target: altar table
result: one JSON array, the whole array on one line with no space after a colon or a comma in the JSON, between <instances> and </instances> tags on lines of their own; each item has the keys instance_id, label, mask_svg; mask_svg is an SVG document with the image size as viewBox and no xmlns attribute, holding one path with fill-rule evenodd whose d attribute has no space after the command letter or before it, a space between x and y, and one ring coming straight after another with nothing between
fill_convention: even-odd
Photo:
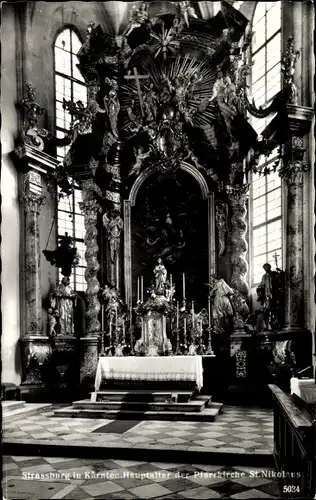
<instances>
[{"instance_id":1,"label":"altar table","mask_svg":"<svg viewBox=\"0 0 316 500\"><path fill-rule=\"evenodd\" d=\"M203 377L202 356L178 356L148 357L126 356L124 357L100 357L98 362L95 381L95 391L99 390L102 381L117 379L121 380L168 381L195 381L199 391L203 385Z\"/></svg>"}]
</instances>

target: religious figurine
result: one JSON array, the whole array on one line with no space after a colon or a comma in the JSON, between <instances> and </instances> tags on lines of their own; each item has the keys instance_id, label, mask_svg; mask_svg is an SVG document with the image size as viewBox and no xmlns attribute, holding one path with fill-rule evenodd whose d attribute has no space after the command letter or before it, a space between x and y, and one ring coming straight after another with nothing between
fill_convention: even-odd
<instances>
[{"instance_id":1,"label":"religious figurine","mask_svg":"<svg viewBox=\"0 0 316 500\"><path fill-rule=\"evenodd\" d=\"M122 312L124 308L124 304L121 298L120 299L120 294L115 285L114 281L111 281L110 285L106 285L103 287L102 294L103 298L105 302L105 310L107 314L113 313L114 315L115 311Z\"/></svg>"},{"instance_id":2,"label":"religious figurine","mask_svg":"<svg viewBox=\"0 0 316 500\"><path fill-rule=\"evenodd\" d=\"M152 150L145 152L143 147L139 146L136 152L134 148L136 160L129 174L128 175L129 177L133 175L134 175L138 176L140 172L142 166L143 160L144 160L150 155L151 151Z\"/></svg>"},{"instance_id":3,"label":"religious figurine","mask_svg":"<svg viewBox=\"0 0 316 500\"><path fill-rule=\"evenodd\" d=\"M225 241L227 228L227 224L228 208L226 203L219 202L216 206L216 223L218 231L219 241L219 256L223 255L225 251Z\"/></svg>"},{"instance_id":4,"label":"religious figurine","mask_svg":"<svg viewBox=\"0 0 316 500\"><path fill-rule=\"evenodd\" d=\"M134 6L133 4L131 15L130 21L129 21L128 25L123 34L124 37L128 37L132 31L136 28L139 28L144 22L148 20L148 10L149 6L147 2L142 2L139 8L136 8L135 4Z\"/></svg>"},{"instance_id":5,"label":"religious figurine","mask_svg":"<svg viewBox=\"0 0 316 500\"><path fill-rule=\"evenodd\" d=\"M48 308L48 335L49 337L53 337L57 335L57 332L56 328L58 321L57 322L58 313L56 309L56 297L51 297L50 302L50 306L52 306Z\"/></svg>"},{"instance_id":6,"label":"religious figurine","mask_svg":"<svg viewBox=\"0 0 316 500\"><path fill-rule=\"evenodd\" d=\"M295 66L300 54L300 51L294 49L294 37L289 37L287 43L287 47L286 51L282 54L281 61L281 71L284 78L284 82L283 86L290 91L289 102L292 104L297 105L298 101L298 93L297 88L294 82Z\"/></svg>"},{"instance_id":7,"label":"religious figurine","mask_svg":"<svg viewBox=\"0 0 316 500\"><path fill-rule=\"evenodd\" d=\"M120 216L119 212L113 211L109 219L106 213L103 216L103 224L107 231L110 248L110 258L112 263L116 263L120 242L121 231L123 230L124 225L123 221Z\"/></svg>"},{"instance_id":8,"label":"religious figurine","mask_svg":"<svg viewBox=\"0 0 316 500\"><path fill-rule=\"evenodd\" d=\"M77 294L70 286L70 282L69 277L63 277L60 284L56 288L50 295L49 299L51 311L49 315L49 334L53 336L55 331L59 335L74 335L74 309L77 299ZM56 324L53 320L53 318L57 319Z\"/></svg>"},{"instance_id":9,"label":"religious figurine","mask_svg":"<svg viewBox=\"0 0 316 500\"><path fill-rule=\"evenodd\" d=\"M234 291L231 287L228 286L224 279L216 280L215 281L213 288L210 292L210 297L212 300L212 317L216 333L221 333L225 328L228 319L233 317L234 313L232 305L230 298L233 295Z\"/></svg>"},{"instance_id":10,"label":"religious figurine","mask_svg":"<svg viewBox=\"0 0 316 500\"><path fill-rule=\"evenodd\" d=\"M110 80L108 77L106 81L111 87L107 97L106 95L104 98L104 105L107 112L108 117L113 135L117 138L118 136L118 117L120 110L120 104L118 94L118 88L116 80Z\"/></svg>"},{"instance_id":11,"label":"religious figurine","mask_svg":"<svg viewBox=\"0 0 316 500\"><path fill-rule=\"evenodd\" d=\"M69 236L67 231L64 236L58 237L58 245L57 249L53 251L47 250L43 250L43 253L47 260L52 265L61 268L61 272L63 276L69 277L71 274L72 267L78 265L79 257L77 253L77 249L73 245L73 238Z\"/></svg>"},{"instance_id":12,"label":"religious figurine","mask_svg":"<svg viewBox=\"0 0 316 500\"><path fill-rule=\"evenodd\" d=\"M191 6L189 1L181 1L180 3L179 1L180 14L183 18L187 27L189 27L189 17L197 19L197 16L195 12L193 7Z\"/></svg>"},{"instance_id":13,"label":"religious figurine","mask_svg":"<svg viewBox=\"0 0 316 500\"><path fill-rule=\"evenodd\" d=\"M155 281L156 290L160 291L164 291L164 286L166 282L167 278L167 271L165 267L162 262L162 258L158 258L158 263L154 269Z\"/></svg>"},{"instance_id":14,"label":"religious figurine","mask_svg":"<svg viewBox=\"0 0 316 500\"><path fill-rule=\"evenodd\" d=\"M272 331L271 322L271 315L273 295L272 296L273 283L272 285L273 277L271 270L271 266L268 262L262 266L265 271L260 284L257 289L257 301L260 302L263 315L259 315L258 320L257 327L257 331L264 330Z\"/></svg>"}]
</instances>

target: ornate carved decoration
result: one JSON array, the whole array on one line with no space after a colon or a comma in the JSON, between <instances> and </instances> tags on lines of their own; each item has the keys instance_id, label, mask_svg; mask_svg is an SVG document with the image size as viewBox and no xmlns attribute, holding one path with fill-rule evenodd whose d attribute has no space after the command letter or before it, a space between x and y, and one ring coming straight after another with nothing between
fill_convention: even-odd
<instances>
[{"instance_id":1,"label":"ornate carved decoration","mask_svg":"<svg viewBox=\"0 0 316 500\"><path fill-rule=\"evenodd\" d=\"M98 254L99 248L97 242L97 237L98 233L96 225L97 223L98 214L101 210L96 200L91 199L87 199L79 203L80 208L84 214L85 236L84 242L86 246L85 257L87 265L85 273L85 277L87 284L86 296L87 304L86 316L87 322L86 335L96 335L100 330L100 324L98 319L98 315L100 310L100 304L98 298L98 294L100 286L97 276L100 266L98 259Z\"/></svg>"},{"instance_id":2,"label":"ornate carved decoration","mask_svg":"<svg viewBox=\"0 0 316 500\"><path fill-rule=\"evenodd\" d=\"M279 171L280 176L285 182L287 186L293 185L302 186L303 182L303 174L309 170L310 166L309 162L303 160L304 154L305 154L304 141L302 137L292 136L291 143L288 147L288 151L285 155L283 163Z\"/></svg>"},{"instance_id":3,"label":"ornate carved decoration","mask_svg":"<svg viewBox=\"0 0 316 500\"><path fill-rule=\"evenodd\" d=\"M241 350L236 353L236 358L235 356L236 362L236 377L239 378L246 378L247 374L247 351Z\"/></svg>"},{"instance_id":4,"label":"ornate carved decoration","mask_svg":"<svg viewBox=\"0 0 316 500\"><path fill-rule=\"evenodd\" d=\"M220 257L224 254L226 245L227 222L228 214L228 207L226 203L222 202L218 202L215 207L216 213L215 217L216 219L216 225L218 230L219 244L219 257Z\"/></svg>"},{"instance_id":5,"label":"ornate carved decoration","mask_svg":"<svg viewBox=\"0 0 316 500\"><path fill-rule=\"evenodd\" d=\"M281 71L283 75L283 84L285 88L289 90L288 102L297 106L298 102L297 88L294 82L295 66L300 54L300 50L295 50L294 45L294 36L290 36L287 42L287 47L281 58Z\"/></svg>"},{"instance_id":6,"label":"ornate carved decoration","mask_svg":"<svg viewBox=\"0 0 316 500\"><path fill-rule=\"evenodd\" d=\"M22 355L23 377L22 385L29 384L42 385L48 378L49 369L52 353L52 349L50 343L48 342L48 338L24 338L21 343ZM45 374L45 369L46 371L46 377Z\"/></svg>"},{"instance_id":7,"label":"ornate carved decoration","mask_svg":"<svg viewBox=\"0 0 316 500\"><path fill-rule=\"evenodd\" d=\"M42 205L46 203L46 197L44 196L39 196L33 193L28 192L30 193L25 193L21 194L19 198L21 203L23 204L26 213L34 213L38 215L39 215L40 211Z\"/></svg>"},{"instance_id":8,"label":"ornate carved decoration","mask_svg":"<svg viewBox=\"0 0 316 500\"><path fill-rule=\"evenodd\" d=\"M248 286L245 278L248 270L248 265L245 257L248 246L245 238L247 229L246 216L247 212L246 207L246 202L249 190L249 184L237 187L227 186L226 189L232 208L231 231L232 254L231 259L233 270L231 279L231 283L242 296L248 297Z\"/></svg>"}]
</instances>

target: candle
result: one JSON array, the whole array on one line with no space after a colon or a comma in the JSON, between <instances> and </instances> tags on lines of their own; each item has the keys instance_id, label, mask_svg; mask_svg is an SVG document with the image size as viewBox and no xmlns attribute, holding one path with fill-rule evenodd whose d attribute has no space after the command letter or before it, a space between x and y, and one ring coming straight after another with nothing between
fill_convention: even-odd
<instances>
[{"instance_id":1,"label":"candle","mask_svg":"<svg viewBox=\"0 0 316 500\"><path fill-rule=\"evenodd\" d=\"M140 296L139 282L139 278L137 278L137 303L139 302Z\"/></svg>"},{"instance_id":2,"label":"candle","mask_svg":"<svg viewBox=\"0 0 316 500\"><path fill-rule=\"evenodd\" d=\"M195 325L194 316L194 301L192 301L192 327L193 329Z\"/></svg>"},{"instance_id":3,"label":"candle","mask_svg":"<svg viewBox=\"0 0 316 500\"><path fill-rule=\"evenodd\" d=\"M110 318L109 333L110 340L110 344L111 346L112 331L112 318Z\"/></svg>"},{"instance_id":4,"label":"candle","mask_svg":"<svg viewBox=\"0 0 316 500\"><path fill-rule=\"evenodd\" d=\"M143 302L143 276L141 276L141 302Z\"/></svg>"},{"instance_id":5,"label":"candle","mask_svg":"<svg viewBox=\"0 0 316 500\"><path fill-rule=\"evenodd\" d=\"M101 310L101 331L104 332L104 306L102 303Z\"/></svg>"},{"instance_id":6,"label":"candle","mask_svg":"<svg viewBox=\"0 0 316 500\"><path fill-rule=\"evenodd\" d=\"M177 300L176 316L176 327L178 330L179 326L179 303Z\"/></svg>"},{"instance_id":7,"label":"candle","mask_svg":"<svg viewBox=\"0 0 316 500\"><path fill-rule=\"evenodd\" d=\"M118 322L117 307L116 309L115 307L115 328L117 332Z\"/></svg>"},{"instance_id":8,"label":"candle","mask_svg":"<svg viewBox=\"0 0 316 500\"><path fill-rule=\"evenodd\" d=\"M124 345L125 342L125 323L123 320L122 329L122 341Z\"/></svg>"},{"instance_id":9,"label":"candle","mask_svg":"<svg viewBox=\"0 0 316 500\"><path fill-rule=\"evenodd\" d=\"M186 335L186 317L184 317L184 335Z\"/></svg>"},{"instance_id":10,"label":"candle","mask_svg":"<svg viewBox=\"0 0 316 500\"><path fill-rule=\"evenodd\" d=\"M200 332L202 336L203 330L203 319L201 319L200 322Z\"/></svg>"},{"instance_id":11,"label":"candle","mask_svg":"<svg viewBox=\"0 0 316 500\"><path fill-rule=\"evenodd\" d=\"M185 300L185 274L184 272L182 276L183 280L183 300Z\"/></svg>"},{"instance_id":12,"label":"candle","mask_svg":"<svg viewBox=\"0 0 316 500\"><path fill-rule=\"evenodd\" d=\"M208 297L208 313L209 329L211 326L211 312L210 301L210 297Z\"/></svg>"}]
</instances>

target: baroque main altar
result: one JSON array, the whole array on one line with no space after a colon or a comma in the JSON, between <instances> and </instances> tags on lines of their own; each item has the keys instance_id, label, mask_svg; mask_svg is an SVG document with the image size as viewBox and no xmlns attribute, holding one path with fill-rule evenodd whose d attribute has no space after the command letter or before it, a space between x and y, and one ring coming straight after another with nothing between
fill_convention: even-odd
<instances>
[{"instance_id":1,"label":"baroque main altar","mask_svg":"<svg viewBox=\"0 0 316 500\"><path fill-rule=\"evenodd\" d=\"M236 377L245 377L247 348L242 347L255 332L250 321L247 250L247 228L248 172L255 168L261 154L268 155L281 144L283 164L281 173L292 190L295 180L291 171L294 155L303 170L304 142L294 139L307 133L306 122L313 115L294 103L293 67L297 56L291 39L283 59L284 89L267 109L258 108L249 100L247 83L250 70L245 57L251 38L245 17L226 2L221 2L221 9L215 18L202 20L189 2L169 2L167 10L154 11L150 2L142 2L139 8L133 6L129 23L122 34L115 36L103 32L100 26L89 25L86 40L78 54L79 68L86 82L88 94L87 104L64 100L64 109L72 118L71 130L64 139L54 139L54 144L71 146L62 165L55 163L47 173L59 187L60 196L67 199L75 183L83 190L80 206L85 222L86 291L83 298L85 325L79 335L74 327L78 296L69 287L70 268L76 264L75 247L66 233L56 250L44 254L51 264L60 268L64 277L59 287L51 292L48 314L48 338L40 340L32 330L22 341L25 363L25 383L42 383L37 352L50 359L54 350L65 355L58 368L63 377L70 364L67 352L75 353L80 362L80 385L93 385L99 358L202 356L220 355L227 347L236 361ZM32 88L23 104L28 120L23 136L29 152L36 149L44 156L52 138L51 134L36 125L40 109ZM40 203L40 181L28 173L22 198L33 197L37 204L33 214L26 208L26 217L36 226ZM261 141L247 120L247 112L261 119L274 112L275 116ZM31 295L39 294L37 266L31 277ZM284 322L289 325L290 310L286 310ZM283 133L275 133L273 126L279 131L281 118ZM35 248L30 248L27 258L31 259Z\"/></svg>"}]
</instances>

